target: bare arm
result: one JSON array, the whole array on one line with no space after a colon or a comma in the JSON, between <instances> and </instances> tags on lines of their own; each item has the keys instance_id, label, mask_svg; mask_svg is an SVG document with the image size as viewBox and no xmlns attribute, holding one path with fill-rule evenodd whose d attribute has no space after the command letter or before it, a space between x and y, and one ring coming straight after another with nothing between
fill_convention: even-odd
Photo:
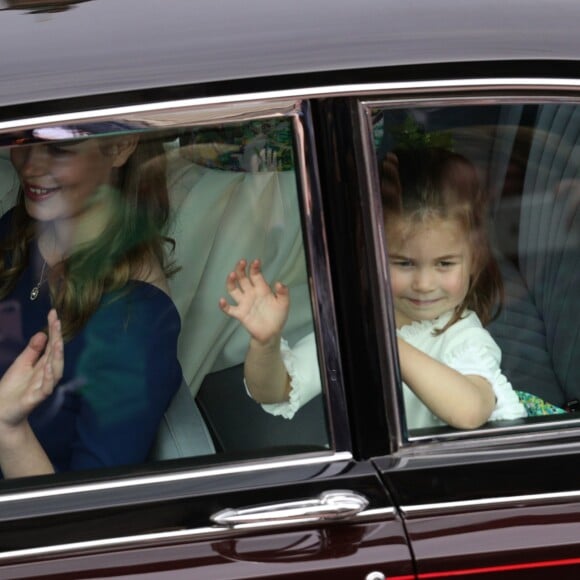
<instances>
[{"instance_id":1,"label":"bare arm","mask_svg":"<svg viewBox=\"0 0 580 580\"><path fill-rule=\"evenodd\" d=\"M60 323L55 311L51 310L48 317L48 337L43 333L38 333L32 337L29 343L0 380L0 467L5 478L20 477L53 473L54 469L48 457L33 432L28 422L28 416L36 407L50 395L62 376L64 362L62 337Z\"/></svg>"},{"instance_id":2,"label":"bare arm","mask_svg":"<svg viewBox=\"0 0 580 580\"><path fill-rule=\"evenodd\" d=\"M259 260L253 260L246 274L246 260L240 260L236 265L235 270L228 275L226 282L226 288L231 298L235 301L234 305L229 304L224 298L220 298L219 305L223 312L240 321L250 334L249 348L245 360L244 370L246 382L251 395L257 402L270 404L288 401L290 390L290 379L281 357L280 346L282 331L288 316L289 306L289 292L287 287L278 282L272 290L262 275Z\"/></svg>"},{"instance_id":3,"label":"bare arm","mask_svg":"<svg viewBox=\"0 0 580 580\"><path fill-rule=\"evenodd\" d=\"M495 395L489 382L480 376L470 375L463 375L419 350L402 339L398 338L399 355L402 379L431 411L447 424L460 429L471 429L479 427L488 420L495 407Z\"/></svg>"}]
</instances>

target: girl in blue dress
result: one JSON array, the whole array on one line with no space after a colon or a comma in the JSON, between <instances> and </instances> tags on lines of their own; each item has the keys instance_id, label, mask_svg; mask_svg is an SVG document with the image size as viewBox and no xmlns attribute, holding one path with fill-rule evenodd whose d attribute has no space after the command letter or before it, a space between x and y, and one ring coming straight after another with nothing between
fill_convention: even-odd
<instances>
[{"instance_id":1,"label":"girl in blue dress","mask_svg":"<svg viewBox=\"0 0 580 580\"><path fill-rule=\"evenodd\" d=\"M22 183L16 206L0 219L0 370L3 375L29 341L43 349L47 339L32 338L48 327L51 364L43 364L44 381L57 383L54 389L40 389L32 406L17 390L5 388L6 380L0 381L0 464L4 477L46 474L51 472L116 466L145 461L165 410L181 382L181 369L176 357L180 320L168 291L167 278L173 271L165 256L164 229L169 211L165 179L165 158L160 138L131 134L94 137L82 126L75 131L86 137L82 140L52 141L51 137L63 138L57 129L44 136L45 140L17 146L11 149L11 160ZM56 355L61 331L64 342L62 380ZM52 308L59 312L47 319Z\"/></svg>"}]
</instances>

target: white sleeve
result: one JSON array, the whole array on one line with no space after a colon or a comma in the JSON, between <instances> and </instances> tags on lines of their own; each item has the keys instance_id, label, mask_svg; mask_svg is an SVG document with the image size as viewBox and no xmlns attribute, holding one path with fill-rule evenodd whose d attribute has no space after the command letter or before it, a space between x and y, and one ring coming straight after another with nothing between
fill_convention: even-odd
<instances>
[{"instance_id":1,"label":"white sleeve","mask_svg":"<svg viewBox=\"0 0 580 580\"><path fill-rule=\"evenodd\" d=\"M291 420L297 411L317 395L321 393L321 383L317 355L315 336L313 332L306 335L295 344L291 349L285 339L281 341L281 353L284 364L289 375L291 388L288 401L282 403L266 404L261 405L265 411L273 415L278 415Z\"/></svg>"},{"instance_id":2,"label":"white sleeve","mask_svg":"<svg viewBox=\"0 0 580 580\"><path fill-rule=\"evenodd\" d=\"M496 404L489 420L514 419L527 416L526 411L505 375L501 371L500 365L501 359L501 351L489 333L484 329L471 328L464 337L463 344L445 355L443 362L461 374L480 376L488 381L492 386L496 399Z\"/></svg>"}]
</instances>

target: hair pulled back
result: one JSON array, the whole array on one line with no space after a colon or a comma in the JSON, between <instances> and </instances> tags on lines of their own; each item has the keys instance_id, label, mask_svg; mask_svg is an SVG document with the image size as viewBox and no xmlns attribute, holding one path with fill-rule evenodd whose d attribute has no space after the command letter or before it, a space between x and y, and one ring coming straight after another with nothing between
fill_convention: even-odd
<instances>
[{"instance_id":1,"label":"hair pulled back","mask_svg":"<svg viewBox=\"0 0 580 580\"><path fill-rule=\"evenodd\" d=\"M461 318L466 309L471 309L477 314L484 325L490 322L497 314L503 300L503 286L498 264L492 252L487 231L487 200L481 188L475 167L466 157L446 149L434 147L423 147L414 149L401 149L387 155L380 168L382 201L386 225L391 218L402 218L410 222L419 224L431 219L452 220L458 222L468 237L472 259L472 269L468 291L464 300L456 309L448 324L437 332L442 332Z\"/></svg>"}]
</instances>

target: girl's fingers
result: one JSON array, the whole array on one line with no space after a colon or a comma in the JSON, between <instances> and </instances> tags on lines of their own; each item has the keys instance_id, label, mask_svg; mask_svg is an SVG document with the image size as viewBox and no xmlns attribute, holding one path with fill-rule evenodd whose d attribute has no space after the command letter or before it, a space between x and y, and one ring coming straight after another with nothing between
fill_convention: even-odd
<instances>
[{"instance_id":1,"label":"girl's fingers","mask_svg":"<svg viewBox=\"0 0 580 580\"><path fill-rule=\"evenodd\" d=\"M28 367L33 367L39 360L47 344L48 338L42 331L34 335L29 341L27 345L18 357L15 362L22 363Z\"/></svg>"},{"instance_id":2,"label":"girl's fingers","mask_svg":"<svg viewBox=\"0 0 580 580\"><path fill-rule=\"evenodd\" d=\"M53 369L52 361L48 360L44 366L42 375L40 383L38 387L37 387L43 397L49 396L52 392L58 380L55 375Z\"/></svg>"},{"instance_id":3,"label":"girl's fingers","mask_svg":"<svg viewBox=\"0 0 580 580\"><path fill-rule=\"evenodd\" d=\"M261 274L261 263L259 259L255 259L251 262L249 270L250 276L254 276L260 274Z\"/></svg>"},{"instance_id":4,"label":"girl's fingers","mask_svg":"<svg viewBox=\"0 0 580 580\"><path fill-rule=\"evenodd\" d=\"M245 259L240 259L236 265L234 270L239 280L241 280L246 277L246 269L247 263Z\"/></svg>"},{"instance_id":5,"label":"girl's fingers","mask_svg":"<svg viewBox=\"0 0 580 580\"><path fill-rule=\"evenodd\" d=\"M239 290L238 281L238 277L237 273L234 271L229 273L226 279L226 289L230 295L237 290Z\"/></svg>"},{"instance_id":6,"label":"girl's fingers","mask_svg":"<svg viewBox=\"0 0 580 580\"><path fill-rule=\"evenodd\" d=\"M261 265L260 260L256 259L250 265L249 272L249 276L252 283L256 287L263 292L267 291L270 292L271 290L261 271Z\"/></svg>"},{"instance_id":7,"label":"girl's fingers","mask_svg":"<svg viewBox=\"0 0 580 580\"><path fill-rule=\"evenodd\" d=\"M280 297L286 297L289 295L289 291L288 287L280 282L276 282L274 289L275 289L275 293Z\"/></svg>"}]
</instances>

